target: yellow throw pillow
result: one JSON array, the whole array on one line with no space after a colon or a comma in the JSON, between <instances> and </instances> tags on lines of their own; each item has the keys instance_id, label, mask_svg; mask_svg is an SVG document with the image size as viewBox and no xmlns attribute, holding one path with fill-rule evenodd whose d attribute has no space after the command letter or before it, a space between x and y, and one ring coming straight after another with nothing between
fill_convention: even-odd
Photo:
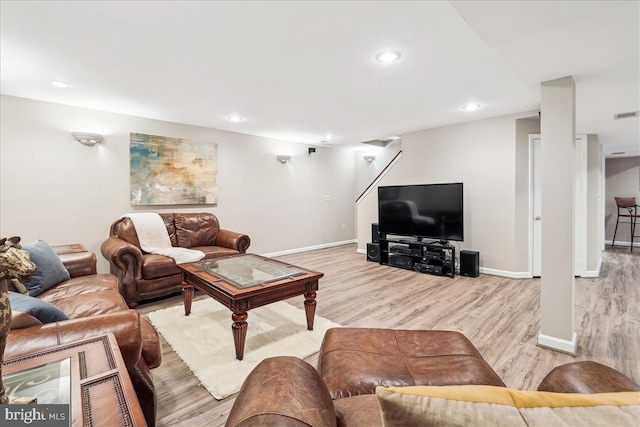
<instances>
[{"instance_id":1,"label":"yellow throw pillow","mask_svg":"<svg viewBox=\"0 0 640 427\"><path fill-rule=\"evenodd\" d=\"M455 386L377 387L376 393L381 410L384 427L433 426L546 426L552 425L627 426L637 426L640 418L640 392L630 392L594 394L589 395L522 391L501 387L477 385Z\"/></svg>"}]
</instances>

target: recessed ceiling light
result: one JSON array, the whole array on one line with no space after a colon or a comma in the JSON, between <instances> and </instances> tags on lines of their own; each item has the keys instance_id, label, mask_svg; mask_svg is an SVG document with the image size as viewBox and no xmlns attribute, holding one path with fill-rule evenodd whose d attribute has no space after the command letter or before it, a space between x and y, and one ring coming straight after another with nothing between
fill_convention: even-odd
<instances>
[{"instance_id":1,"label":"recessed ceiling light","mask_svg":"<svg viewBox=\"0 0 640 427\"><path fill-rule=\"evenodd\" d=\"M52 80L54 81L50 81L51 85L52 85L58 88L68 88L72 87L72 85L66 82L59 80Z\"/></svg>"},{"instance_id":2,"label":"recessed ceiling light","mask_svg":"<svg viewBox=\"0 0 640 427\"><path fill-rule=\"evenodd\" d=\"M468 104L466 105L465 105L461 108L465 111L473 111L477 110L482 107L481 106L480 104Z\"/></svg>"},{"instance_id":3,"label":"recessed ceiling light","mask_svg":"<svg viewBox=\"0 0 640 427\"><path fill-rule=\"evenodd\" d=\"M245 120L245 118L241 116L237 115L230 115L226 117L226 119L232 122L241 122Z\"/></svg>"},{"instance_id":4,"label":"recessed ceiling light","mask_svg":"<svg viewBox=\"0 0 640 427\"><path fill-rule=\"evenodd\" d=\"M390 140L397 140L401 139L401 136L393 135L395 136L391 136L387 138Z\"/></svg>"},{"instance_id":5,"label":"recessed ceiling light","mask_svg":"<svg viewBox=\"0 0 640 427\"><path fill-rule=\"evenodd\" d=\"M376 59L378 62L385 63L391 63L397 61L401 56L400 52L396 51L383 51L376 55Z\"/></svg>"}]
</instances>

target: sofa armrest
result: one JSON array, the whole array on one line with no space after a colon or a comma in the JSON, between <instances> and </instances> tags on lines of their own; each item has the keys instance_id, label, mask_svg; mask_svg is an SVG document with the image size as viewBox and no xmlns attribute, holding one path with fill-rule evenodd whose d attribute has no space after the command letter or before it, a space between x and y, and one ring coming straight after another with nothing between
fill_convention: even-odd
<instances>
[{"instance_id":1,"label":"sofa armrest","mask_svg":"<svg viewBox=\"0 0 640 427\"><path fill-rule=\"evenodd\" d=\"M250 245L250 239L248 235L242 234L227 230L220 229L216 238L216 245L222 247L228 248L236 250L241 253L245 253Z\"/></svg>"},{"instance_id":2,"label":"sofa armrest","mask_svg":"<svg viewBox=\"0 0 640 427\"><path fill-rule=\"evenodd\" d=\"M97 274L97 260L96 255L92 252L77 252L73 253L58 254L58 257L62 260L63 264L70 274L71 278Z\"/></svg>"},{"instance_id":3,"label":"sofa armrest","mask_svg":"<svg viewBox=\"0 0 640 427\"><path fill-rule=\"evenodd\" d=\"M336 416L334 406L328 390L318 372L313 367L303 360L293 357L280 356L266 359L259 363L245 380L230 412L225 427L231 427L240 426L244 427L274 425L286 427L295 426L320 426L325 427L336 426Z\"/></svg>"},{"instance_id":4,"label":"sofa armrest","mask_svg":"<svg viewBox=\"0 0 640 427\"><path fill-rule=\"evenodd\" d=\"M640 385L625 375L611 368L596 362L588 361L580 361L561 365L555 368L543 379L538 388L538 391L543 391L563 393L580 393L585 394L636 391L640 391Z\"/></svg>"},{"instance_id":5,"label":"sofa armrest","mask_svg":"<svg viewBox=\"0 0 640 427\"><path fill-rule=\"evenodd\" d=\"M120 348L123 358L128 369L133 369L137 364L141 356L143 343L142 339L140 315L136 310L123 310L117 312L32 326L27 328L10 330L7 339L5 350L5 358L18 356L46 350L54 346L79 340L104 335L110 332L114 334Z\"/></svg>"},{"instance_id":6,"label":"sofa armrest","mask_svg":"<svg viewBox=\"0 0 640 427\"><path fill-rule=\"evenodd\" d=\"M117 237L111 236L101 244L101 251L104 257L109 261L111 265L125 271L130 270L136 271L138 277L141 277L142 265L142 251L134 245Z\"/></svg>"}]
</instances>

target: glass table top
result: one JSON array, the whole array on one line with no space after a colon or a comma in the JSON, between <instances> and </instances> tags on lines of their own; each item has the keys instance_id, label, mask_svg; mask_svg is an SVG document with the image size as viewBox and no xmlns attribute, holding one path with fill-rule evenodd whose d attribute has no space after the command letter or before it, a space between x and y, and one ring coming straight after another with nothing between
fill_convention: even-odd
<instances>
[{"instance_id":1,"label":"glass table top","mask_svg":"<svg viewBox=\"0 0 640 427\"><path fill-rule=\"evenodd\" d=\"M70 404L70 391L71 387L70 370L70 358L66 358L61 360L43 365L33 368L3 376L3 381L7 396L26 397L37 397L37 404Z\"/></svg>"},{"instance_id":2,"label":"glass table top","mask_svg":"<svg viewBox=\"0 0 640 427\"><path fill-rule=\"evenodd\" d=\"M199 267L216 275L230 281L236 285L242 287L246 287L262 283L278 280L283 278L297 276L305 273L299 269L289 267L273 261L249 254L249 255L238 256L226 258L203 260L194 264Z\"/></svg>"}]
</instances>

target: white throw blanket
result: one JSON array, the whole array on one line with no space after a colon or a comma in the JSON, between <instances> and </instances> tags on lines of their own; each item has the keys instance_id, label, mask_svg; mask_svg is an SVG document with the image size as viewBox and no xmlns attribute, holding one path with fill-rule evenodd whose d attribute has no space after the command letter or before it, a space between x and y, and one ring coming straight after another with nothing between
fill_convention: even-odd
<instances>
[{"instance_id":1,"label":"white throw blanket","mask_svg":"<svg viewBox=\"0 0 640 427\"><path fill-rule=\"evenodd\" d=\"M142 250L149 253L167 256L173 258L177 264L197 261L205 257L205 254L201 251L178 247L173 247L171 243L170 238L163 220L158 213L129 213L122 216L130 218L134 225Z\"/></svg>"}]
</instances>

